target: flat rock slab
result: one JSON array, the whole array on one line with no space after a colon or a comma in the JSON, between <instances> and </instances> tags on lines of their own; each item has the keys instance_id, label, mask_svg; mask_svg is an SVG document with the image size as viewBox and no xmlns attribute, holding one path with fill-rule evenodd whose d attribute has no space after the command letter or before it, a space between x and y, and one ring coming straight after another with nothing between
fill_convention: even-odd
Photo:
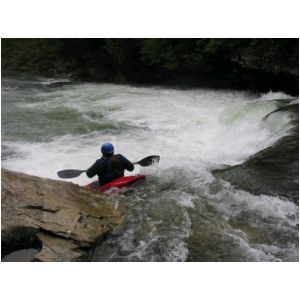
<instances>
[{"instance_id":1,"label":"flat rock slab","mask_svg":"<svg viewBox=\"0 0 300 300\"><path fill-rule=\"evenodd\" d=\"M87 259L87 252L96 242L100 238L108 234L122 222L123 218L121 214L104 194L94 192L69 182L41 178L2 169L1 174L1 221L2 255L6 254L14 249L28 247L39 244L41 250L36 256L34 260L45 261L74 261Z\"/></svg>"}]
</instances>

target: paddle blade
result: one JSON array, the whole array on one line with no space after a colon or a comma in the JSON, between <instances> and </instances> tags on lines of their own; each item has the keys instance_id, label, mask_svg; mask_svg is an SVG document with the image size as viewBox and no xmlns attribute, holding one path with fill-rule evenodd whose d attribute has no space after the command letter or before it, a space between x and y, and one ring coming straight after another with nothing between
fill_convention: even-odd
<instances>
[{"instance_id":1,"label":"paddle blade","mask_svg":"<svg viewBox=\"0 0 300 300\"><path fill-rule=\"evenodd\" d=\"M66 170L58 171L57 174L60 178L73 178L77 177L84 172L86 172L86 170L81 170L70 169Z\"/></svg>"},{"instance_id":2,"label":"paddle blade","mask_svg":"<svg viewBox=\"0 0 300 300\"><path fill-rule=\"evenodd\" d=\"M144 167L150 166L151 165L155 163L158 163L160 159L160 156L156 155L154 155L146 157L138 162L133 163L136 164L138 164Z\"/></svg>"}]
</instances>

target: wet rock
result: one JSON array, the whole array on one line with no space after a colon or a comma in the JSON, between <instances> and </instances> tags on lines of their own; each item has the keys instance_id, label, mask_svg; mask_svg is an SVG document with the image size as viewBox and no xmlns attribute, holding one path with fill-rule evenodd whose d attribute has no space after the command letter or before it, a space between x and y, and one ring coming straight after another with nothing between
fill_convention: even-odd
<instances>
[{"instance_id":1,"label":"wet rock","mask_svg":"<svg viewBox=\"0 0 300 300\"><path fill-rule=\"evenodd\" d=\"M31 247L42 249L33 259L37 261L69 261L88 260L89 253L97 240L113 231L123 220L121 213L115 209L105 195L87 190L75 184L32 176L2 169L1 188L2 192L1 201L1 221L2 257L12 251Z\"/></svg>"},{"instance_id":2,"label":"wet rock","mask_svg":"<svg viewBox=\"0 0 300 300\"><path fill-rule=\"evenodd\" d=\"M299 161L298 157L299 153L299 137L297 131L292 134L284 137L277 141L274 145L259 152L245 162L241 164L223 169L216 170L212 171L216 178L222 179L228 181L236 188L244 190L257 195L265 194L267 195L283 197L294 202L294 203L299 204Z\"/></svg>"},{"instance_id":3,"label":"wet rock","mask_svg":"<svg viewBox=\"0 0 300 300\"><path fill-rule=\"evenodd\" d=\"M289 134L279 139L276 143L269 147L260 151L243 163L238 165L225 167L221 169L214 170L213 173L216 178L228 181L236 188L244 190L257 195L263 194L282 197L292 201L298 205L299 203L299 103L288 104L282 106L266 115L263 119L265 121L279 113L288 113L294 128L289 129ZM281 103L285 100L279 100Z\"/></svg>"}]
</instances>

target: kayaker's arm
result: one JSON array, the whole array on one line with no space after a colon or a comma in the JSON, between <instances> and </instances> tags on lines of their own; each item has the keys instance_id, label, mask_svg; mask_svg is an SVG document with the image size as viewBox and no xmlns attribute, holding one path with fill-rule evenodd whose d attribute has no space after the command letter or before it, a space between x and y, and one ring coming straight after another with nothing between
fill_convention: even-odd
<instances>
[{"instance_id":1,"label":"kayaker's arm","mask_svg":"<svg viewBox=\"0 0 300 300\"><path fill-rule=\"evenodd\" d=\"M103 165L101 160L97 160L91 167L87 169L86 174L89 178L91 178L98 174L100 170L101 170L103 166L101 165Z\"/></svg>"},{"instance_id":2,"label":"kayaker's arm","mask_svg":"<svg viewBox=\"0 0 300 300\"><path fill-rule=\"evenodd\" d=\"M131 163L128 159L121 155L120 155L124 165L125 169L129 171L133 171L134 170L134 166L133 163Z\"/></svg>"}]
</instances>

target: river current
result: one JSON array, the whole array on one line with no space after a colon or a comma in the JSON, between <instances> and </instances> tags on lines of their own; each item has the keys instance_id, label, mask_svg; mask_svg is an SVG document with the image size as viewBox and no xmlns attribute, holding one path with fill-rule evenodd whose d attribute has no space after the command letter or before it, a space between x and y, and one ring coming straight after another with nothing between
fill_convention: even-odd
<instances>
[{"instance_id":1,"label":"river current","mask_svg":"<svg viewBox=\"0 0 300 300\"><path fill-rule=\"evenodd\" d=\"M289 193L298 183L298 158L293 158L298 144L298 122L296 109L285 109L298 107L298 99L282 93L257 94L245 91L198 89L186 89L72 82L65 79L51 79L19 74L7 74L2 77L2 148L2 167L47 178L58 179L56 172L65 169L87 169L100 155L100 145L106 142L114 143L116 153L122 154L132 161L137 161L149 155L161 155L160 163L146 168L137 166L131 174L144 173L147 177L146 182L120 194L110 193L111 201L125 213L126 219L117 232L98 243L92 257L93 261L299 261L299 221L298 192ZM272 157L272 165L283 164L287 173L279 174L283 169L266 169L266 163L261 161L262 153L264 157ZM84 175L69 181L82 185L92 181ZM215 170L221 171L230 169L230 176L216 176ZM243 182L235 182L247 171ZM279 184L276 178L278 174L283 177ZM289 137L290 144L283 143Z\"/></svg>"}]
</instances>

